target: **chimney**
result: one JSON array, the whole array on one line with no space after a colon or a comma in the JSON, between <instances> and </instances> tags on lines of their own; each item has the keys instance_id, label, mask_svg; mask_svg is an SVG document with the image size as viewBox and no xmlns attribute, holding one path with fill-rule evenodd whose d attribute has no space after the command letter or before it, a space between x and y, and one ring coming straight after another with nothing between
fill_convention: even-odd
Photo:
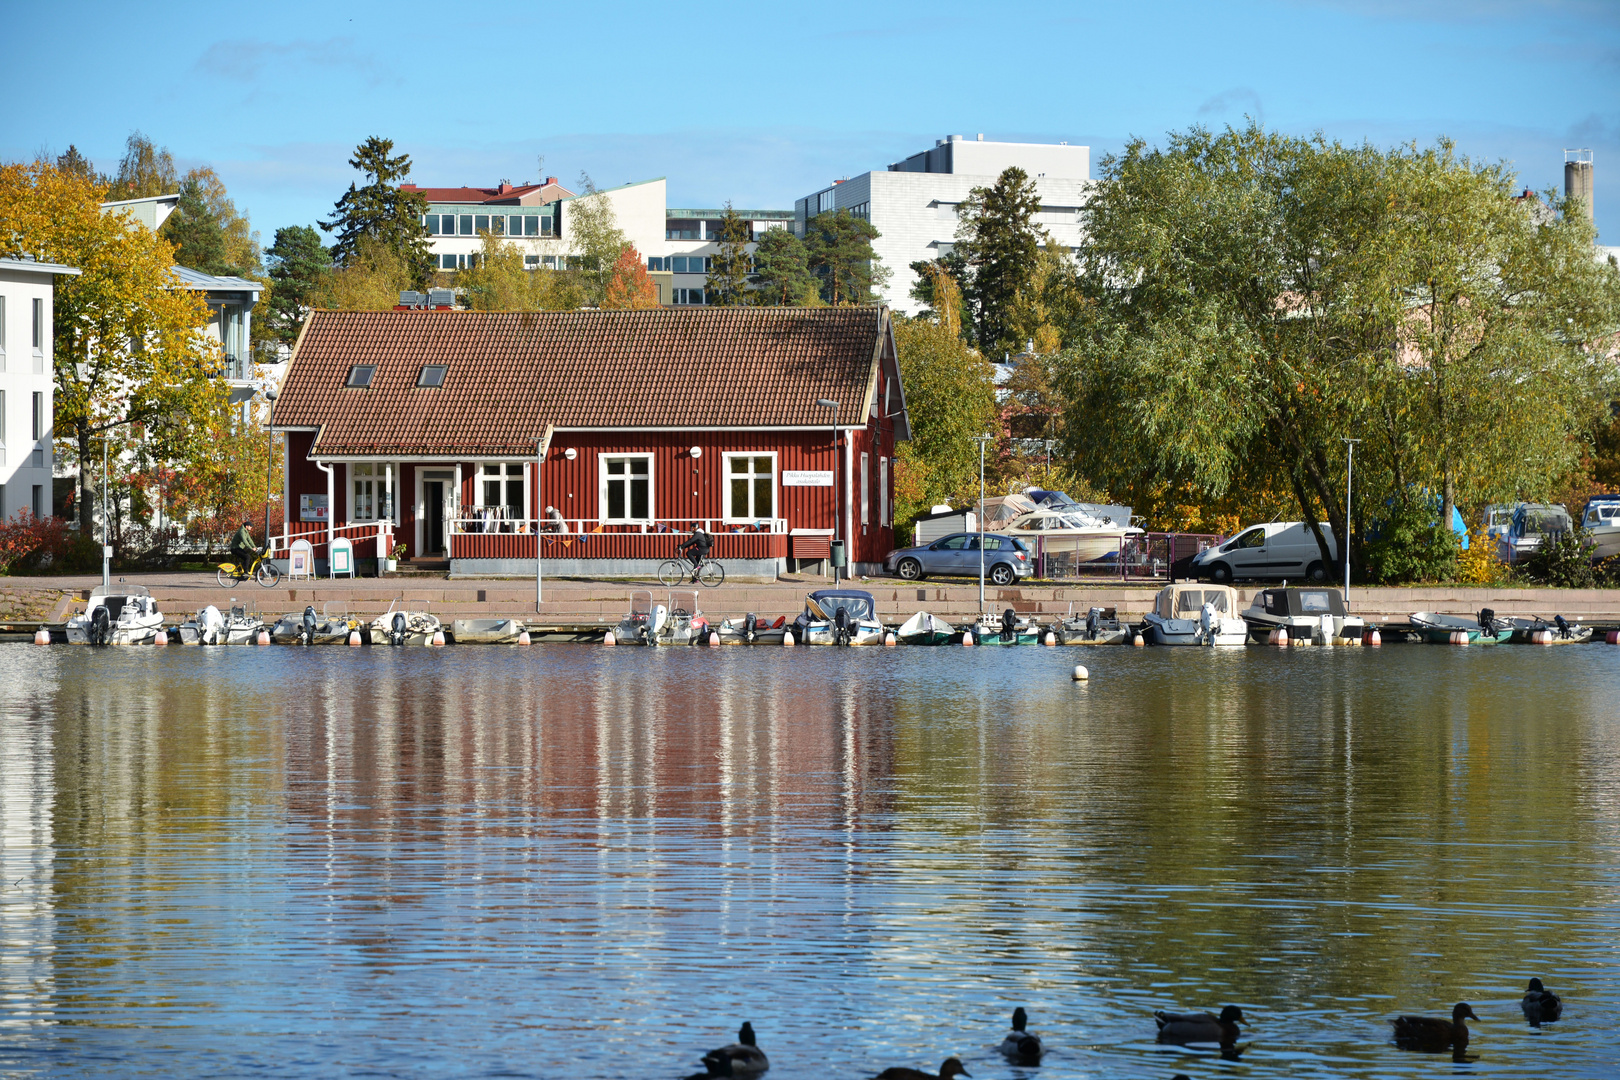
<instances>
[{"instance_id":1,"label":"chimney","mask_svg":"<svg viewBox=\"0 0 1620 1080\"><path fill-rule=\"evenodd\" d=\"M558 178L554 176L547 176L544 181L544 186L558 186Z\"/></svg>"},{"instance_id":2,"label":"chimney","mask_svg":"<svg viewBox=\"0 0 1620 1080\"><path fill-rule=\"evenodd\" d=\"M984 133L977 133L977 141L982 142L984 141Z\"/></svg>"},{"instance_id":3,"label":"chimney","mask_svg":"<svg viewBox=\"0 0 1620 1080\"><path fill-rule=\"evenodd\" d=\"M509 180L502 179L499 184L497 193L503 195L508 193L512 190L512 186Z\"/></svg>"},{"instance_id":4,"label":"chimney","mask_svg":"<svg viewBox=\"0 0 1620 1080\"><path fill-rule=\"evenodd\" d=\"M418 186L413 183L407 183L400 185L400 190L405 191L414 191L418 190Z\"/></svg>"},{"instance_id":5,"label":"chimney","mask_svg":"<svg viewBox=\"0 0 1620 1080\"><path fill-rule=\"evenodd\" d=\"M1581 199L1589 221L1593 221L1595 216L1594 203L1594 179L1592 149L1588 148L1576 149L1566 149L1564 171L1566 199Z\"/></svg>"}]
</instances>

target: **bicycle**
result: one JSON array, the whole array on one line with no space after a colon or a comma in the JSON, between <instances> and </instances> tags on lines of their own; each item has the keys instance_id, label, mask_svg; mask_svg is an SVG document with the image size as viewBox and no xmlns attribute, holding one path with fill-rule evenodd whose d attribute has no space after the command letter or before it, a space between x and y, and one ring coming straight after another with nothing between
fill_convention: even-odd
<instances>
[{"instance_id":1,"label":"bicycle","mask_svg":"<svg viewBox=\"0 0 1620 1080\"><path fill-rule=\"evenodd\" d=\"M251 578L263 587L270 588L278 584L282 573L268 558L268 550L259 553L247 567L243 568L234 563L226 562L221 564L216 573L216 580L221 588L232 588Z\"/></svg>"},{"instance_id":2,"label":"bicycle","mask_svg":"<svg viewBox=\"0 0 1620 1080\"><path fill-rule=\"evenodd\" d=\"M661 564L658 573L659 580L666 588L688 583L698 583L710 588L718 587L725 581L725 570L719 562L705 558L694 568L688 559L674 558L665 561Z\"/></svg>"}]
</instances>

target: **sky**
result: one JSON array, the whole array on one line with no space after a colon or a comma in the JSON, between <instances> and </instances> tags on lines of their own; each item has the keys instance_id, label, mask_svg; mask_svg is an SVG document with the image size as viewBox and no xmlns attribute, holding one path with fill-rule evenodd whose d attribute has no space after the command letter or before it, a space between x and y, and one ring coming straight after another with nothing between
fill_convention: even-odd
<instances>
[{"instance_id":1,"label":"sky","mask_svg":"<svg viewBox=\"0 0 1620 1080\"><path fill-rule=\"evenodd\" d=\"M316 223L357 176L346 161L367 136L388 137L413 160L412 180L425 186L488 185L554 175L576 190L583 171L601 187L665 176L670 206L784 209L833 180L886 166L948 135L1091 145L1094 165L1134 137L1160 144L1171 130L1259 121L1271 129L1385 146L1448 137L1470 158L1509 162L1524 186L1561 189L1565 148L1593 150L1597 220L1604 244L1620 244L1620 0L1274 0L1270 2L876 3L861 5L613 2L571 5L348 4L285 0L269 5L169 4L137 16L129 5L5 2L8 55L28 58L27 70L13 66L0 119L0 160L26 160L75 145L100 168L111 171L134 129L171 150L180 166L211 165L268 246L278 226Z\"/></svg>"}]
</instances>

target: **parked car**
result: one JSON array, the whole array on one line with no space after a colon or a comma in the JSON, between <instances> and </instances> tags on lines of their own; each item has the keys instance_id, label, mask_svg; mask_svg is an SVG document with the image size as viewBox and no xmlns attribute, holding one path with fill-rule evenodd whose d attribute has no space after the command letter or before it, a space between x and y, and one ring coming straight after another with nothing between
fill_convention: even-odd
<instances>
[{"instance_id":1,"label":"parked car","mask_svg":"<svg viewBox=\"0 0 1620 1080\"><path fill-rule=\"evenodd\" d=\"M1199 553L1192 561L1192 574L1224 585L1235 579L1300 579L1316 582L1328 581L1331 563L1323 561L1314 533L1305 522L1273 522L1244 529L1227 542ZM1336 556L1336 541L1330 527L1324 523L1321 528Z\"/></svg>"},{"instance_id":2,"label":"parked car","mask_svg":"<svg viewBox=\"0 0 1620 1080\"><path fill-rule=\"evenodd\" d=\"M885 570L907 580L916 580L932 574L977 577L981 566L979 533L958 532L948 535L926 545L891 551L884 559ZM997 585L1008 585L1033 573L1029 547L1018 538L987 532L984 536L983 565L986 578Z\"/></svg>"}]
</instances>

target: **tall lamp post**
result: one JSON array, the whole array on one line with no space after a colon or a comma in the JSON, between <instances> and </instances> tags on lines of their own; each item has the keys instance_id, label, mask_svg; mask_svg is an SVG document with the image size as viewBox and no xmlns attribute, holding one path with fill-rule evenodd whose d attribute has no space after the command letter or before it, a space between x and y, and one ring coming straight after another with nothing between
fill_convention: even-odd
<instances>
[{"instance_id":1,"label":"tall lamp post","mask_svg":"<svg viewBox=\"0 0 1620 1080\"><path fill-rule=\"evenodd\" d=\"M985 466L985 448L987 443L992 440L993 436L987 434L973 437L979 445L980 497L978 507L979 543L979 597L980 617L983 618L985 613L985 559L984 550L985 528L984 512L985 492L984 470Z\"/></svg>"},{"instance_id":2,"label":"tall lamp post","mask_svg":"<svg viewBox=\"0 0 1620 1080\"><path fill-rule=\"evenodd\" d=\"M839 505L838 470L838 447L837 418L839 403L831 399L821 398L816 403L818 407L832 409L832 419L831 428L834 471L833 497L835 516L834 543L840 539L841 521L841 509ZM833 566L833 582L836 587L839 581L839 567Z\"/></svg>"},{"instance_id":3,"label":"tall lamp post","mask_svg":"<svg viewBox=\"0 0 1620 1080\"><path fill-rule=\"evenodd\" d=\"M264 536L267 557L274 553L270 551L271 537L269 519L269 507L273 470L273 414L274 404L279 394L273 386L265 389L265 397L269 404L269 414L267 418L267 457L266 490L264 504Z\"/></svg>"},{"instance_id":4,"label":"tall lamp post","mask_svg":"<svg viewBox=\"0 0 1620 1080\"><path fill-rule=\"evenodd\" d=\"M1344 567L1344 601L1347 607L1349 602L1350 574L1350 562L1349 549L1352 517L1351 513L1354 445L1363 440L1344 437L1340 437L1347 445L1346 517L1345 524L1345 536L1340 539L1340 554Z\"/></svg>"}]
</instances>

